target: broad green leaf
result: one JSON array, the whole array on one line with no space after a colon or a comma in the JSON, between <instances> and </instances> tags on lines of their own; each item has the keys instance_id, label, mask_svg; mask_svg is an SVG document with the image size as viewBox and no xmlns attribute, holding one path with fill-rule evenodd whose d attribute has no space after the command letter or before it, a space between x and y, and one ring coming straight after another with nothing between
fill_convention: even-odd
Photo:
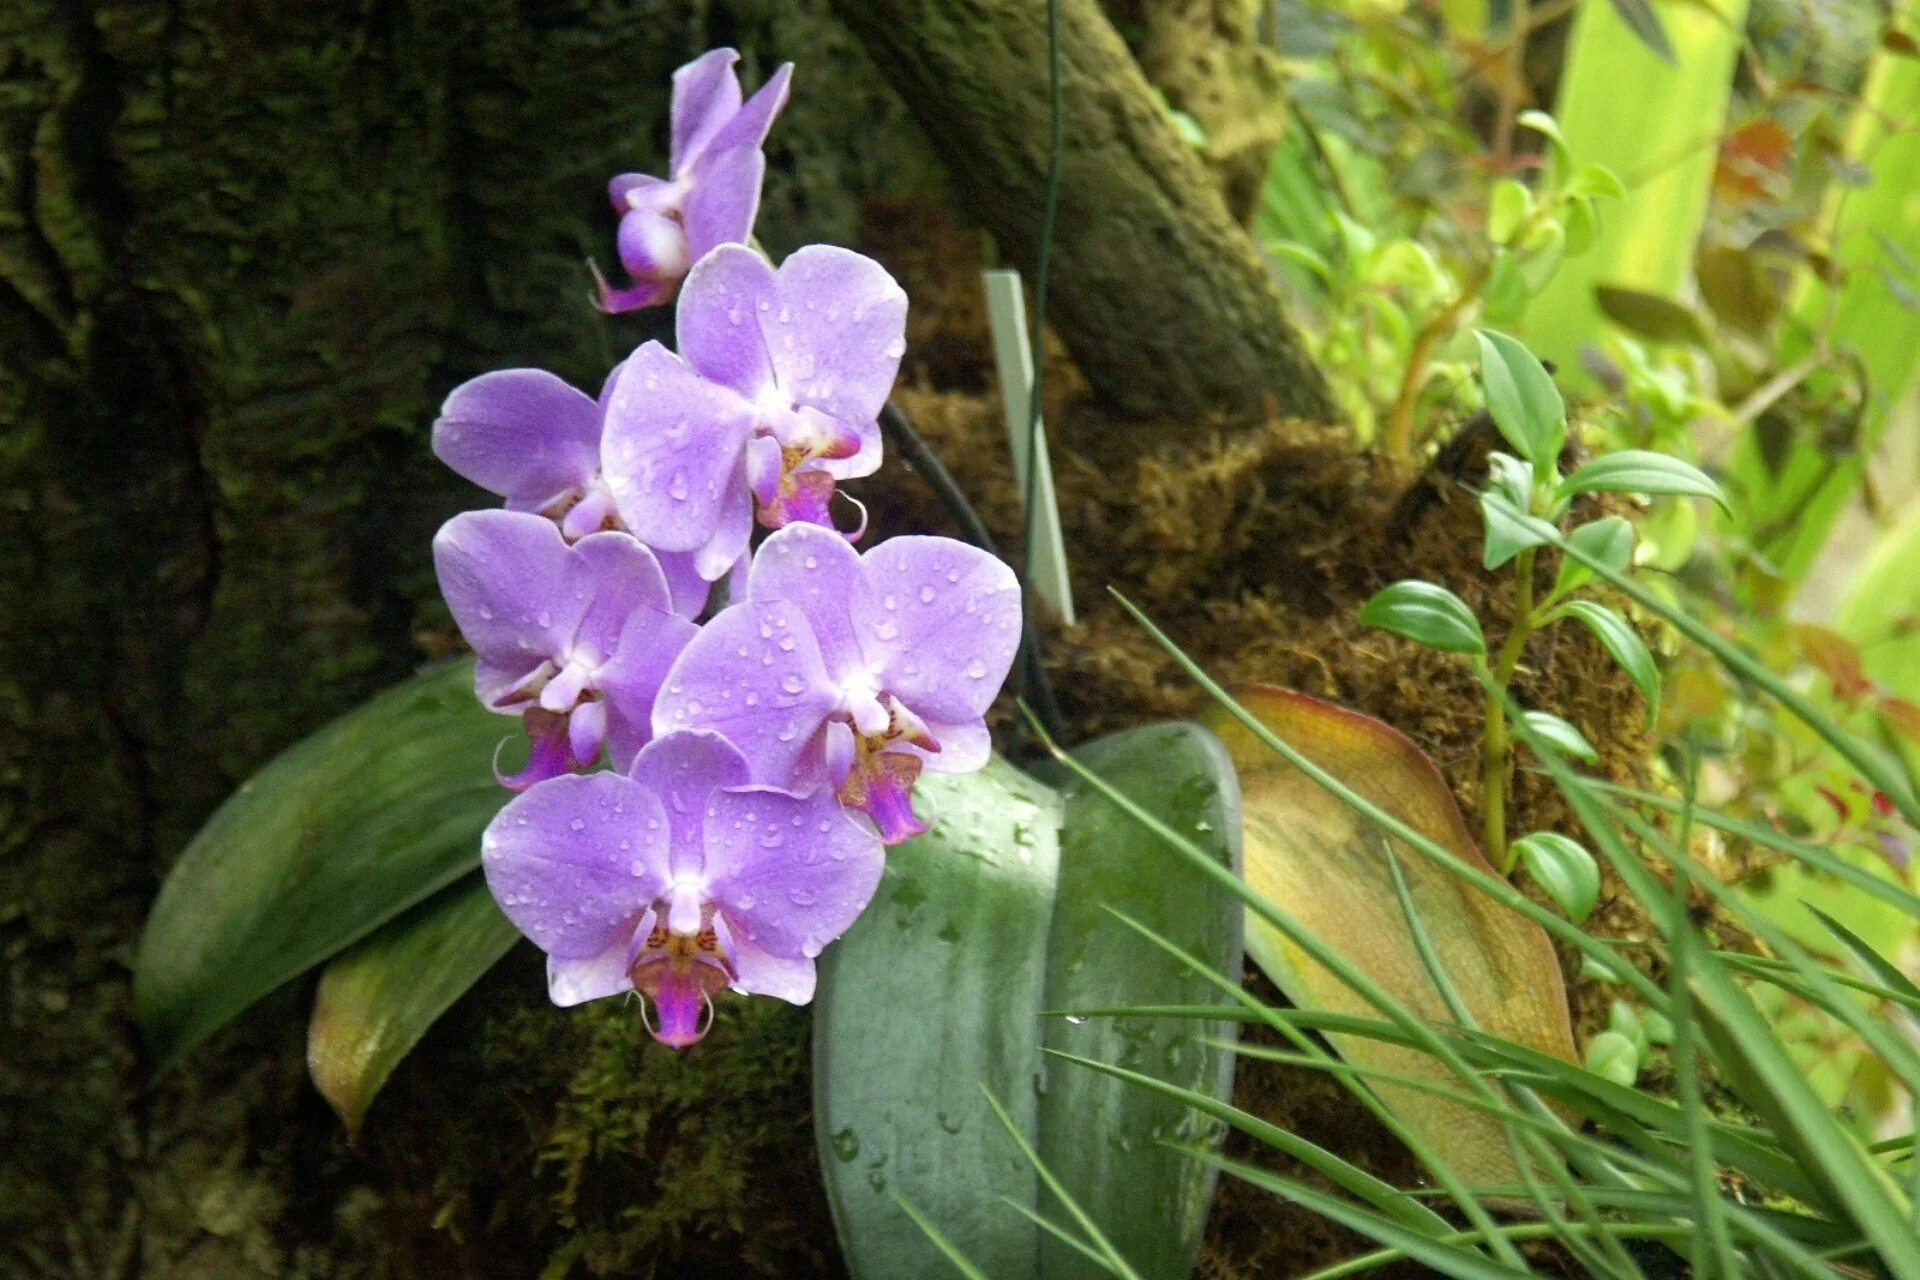
<instances>
[{"instance_id":1,"label":"broad green leaf","mask_svg":"<svg viewBox=\"0 0 1920 1280\"><path fill-rule=\"evenodd\" d=\"M1728 506L1725 495L1714 481L1692 465L1665 454L1640 450L1623 450L1597 458L1574 471L1562 484L1563 495L1581 492L1624 492L1648 495L1677 495L1709 498L1724 508Z\"/></svg>"},{"instance_id":2,"label":"broad green leaf","mask_svg":"<svg viewBox=\"0 0 1920 1280\"><path fill-rule=\"evenodd\" d=\"M1440 1025L1452 1021L1444 1000L1417 954L1386 859L1396 856L1445 972L1481 1028L1569 1062L1575 1059L1565 993L1551 946L1541 928L1407 848L1261 742L1225 708L1206 714L1239 767L1245 828L1244 864L1247 883L1416 1013ZM1479 870L1487 870L1439 773L1413 743L1383 723L1291 691L1250 687L1236 692L1241 707L1354 792ZM1379 1091L1390 1107L1470 1184L1505 1185L1516 1176L1498 1120L1460 1103L1382 1084ZM1256 920L1248 928L1247 951L1301 1008L1372 1016L1373 1006L1266 923ZM1333 1035L1334 1046L1352 1062L1459 1088L1445 1066L1423 1051L1363 1037Z\"/></svg>"},{"instance_id":3,"label":"broad green leaf","mask_svg":"<svg viewBox=\"0 0 1920 1280\"><path fill-rule=\"evenodd\" d=\"M135 1012L163 1068L276 987L345 948L478 866L480 832L509 796L492 778L492 753L513 723L484 709L473 696L473 664L461 661L424 673L348 713L283 752L230 797L188 846L162 886L142 936L135 977Z\"/></svg>"},{"instance_id":4,"label":"broad green leaf","mask_svg":"<svg viewBox=\"0 0 1920 1280\"><path fill-rule=\"evenodd\" d=\"M1359 622L1397 633L1438 651L1484 655L1485 641L1479 623L1465 603L1441 586L1417 580L1402 580L1382 590L1368 601L1359 614Z\"/></svg>"},{"instance_id":5,"label":"broad green leaf","mask_svg":"<svg viewBox=\"0 0 1920 1280\"><path fill-rule=\"evenodd\" d=\"M1623 571L1631 564L1635 543L1635 535L1632 525L1620 516L1608 516L1576 527L1567 536L1569 542L1602 562L1615 571ZM1576 557L1563 557L1552 595L1558 597L1574 591L1594 579L1595 573Z\"/></svg>"},{"instance_id":6,"label":"broad green leaf","mask_svg":"<svg viewBox=\"0 0 1920 1280\"><path fill-rule=\"evenodd\" d=\"M1576 726L1554 714L1538 710L1525 712L1522 717L1527 727L1566 754L1591 763L1598 759L1598 753Z\"/></svg>"},{"instance_id":7,"label":"broad green leaf","mask_svg":"<svg viewBox=\"0 0 1920 1280\"><path fill-rule=\"evenodd\" d=\"M1575 841L1558 833L1538 831L1514 843L1514 851L1533 878L1576 924L1583 922L1596 905L1601 885L1599 870L1593 856Z\"/></svg>"},{"instance_id":8,"label":"broad green leaf","mask_svg":"<svg viewBox=\"0 0 1920 1280\"><path fill-rule=\"evenodd\" d=\"M316 1087L339 1114L351 1137L357 1134L367 1110L393 1070L439 1017L509 950L520 934L497 907L483 878L473 875L406 912L331 961L320 978L309 1028L308 1066Z\"/></svg>"},{"instance_id":9,"label":"broad green leaf","mask_svg":"<svg viewBox=\"0 0 1920 1280\"><path fill-rule=\"evenodd\" d=\"M1651 726L1658 717L1660 690L1659 674L1650 651L1638 633L1626 619L1609 608L1590 600L1575 600L1562 605L1550 617L1562 615L1574 617L1585 625L1641 691L1648 704L1646 723Z\"/></svg>"},{"instance_id":10,"label":"broad green leaf","mask_svg":"<svg viewBox=\"0 0 1920 1280\"><path fill-rule=\"evenodd\" d=\"M1222 1001L1214 981L1152 948L1115 912L1202 958L1214 973L1239 977L1242 964L1243 911L1236 895L1197 876L1184 859L1106 799L1073 780L1062 780L1065 807L1058 885L1049 946L1046 1005L1055 1010L1122 1004L1186 1004ZM1046 1066L1039 1153L1119 1252L1145 1276L1186 1276L1196 1260L1211 1199L1214 1168L1164 1143L1177 1135L1190 1144L1221 1132L1177 1098L1148 1093L1121 1079L1058 1064ZM1217 737L1194 723L1150 725L1102 738L1073 751L1075 759L1236 870L1240 861L1240 795L1233 765ZM1232 1094L1234 1023L1122 1017L1078 1023L1049 1018L1042 1038L1048 1048L1106 1062L1221 1100ZM1042 1274L1051 1280L1102 1274L1051 1238L1042 1242Z\"/></svg>"},{"instance_id":11,"label":"broad green leaf","mask_svg":"<svg viewBox=\"0 0 1920 1280\"><path fill-rule=\"evenodd\" d=\"M1123 1079L1042 1058L1043 1047L1109 1061L1186 1091L1224 1099L1232 1087L1231 1020L1218 984L1144 942L1131 921L1165 934L1221 972L1239 974L1239 901L1077 779L1055 790L996 760L981 776L925 775L920 789L931 832L894 850L873 907L823 958L815 1034L816 1124L829 1195L855 1280L938 1273L939 1252L899 1204L913 1203L957 1251L995 1278L1101 1275L1086 1256L1035 1225L1082 1211L1145 1276L1186 1274L1193 1264L1211 1195L1212 1171L1165 1146L1162 1138L1218 1136L1219 1126L1197 1119L1177 1095L1148 1093ZM1235 779L1221 745L1196 725L1164 724L1113 735L1074 753L1091 769L1232 866L1239 823ZM1092 1005L1195 1005L1220 1007L1221 1020L1129 1018L1074 1023L1044 1011ZM1005 1102L1009 1121L1074 1203L1066 1210L995 1120L987 1095Z\"/></svg>"},{"instance_id":12,"label":"broad green leaf","mask_svg":"<svg viewBox=\"0 0 1920 1280\"><path fill-rule=\"evenodd\" d=\"M857 1280L942 1275L943 1257L901 1204L911 1203L987 1275L1013 1280L1036 1275L1041 1233L1000 1201L1037 1205L1038 1175L1000 1130L981 1088L1003 1099L1023 1132L1037 1133L1039 1101L1033 1086L1040 1065L1049 925L1055 901L1062 799L997 757L979 774L925 774L916 788L916 808L932 830L890 851L885 873L870 908L822 958L814 1021L815 1127L829 1197L849 1271Z\"/></svg>"},{"instance_id":13,"label":"broad green leaf","mask_svg":"<svg viewBox=\"0 0 1920 1280\"><path fill-rule=\"evenodd\" d=\"M1620 199L1625 197L1626 191L1618 176L1604 165L1588 163L1580 166L1567 182L1565 189L1569 195L1589 199L1597 198Z\"/></svg>"},{"instance_id":14,"label":"broad green leaf","mask_svg":"<svg viewBox=\"0 0 1920 1280\"><path fill-rule=\"evenodd\" d=\"M1482 375L1488 410L1505 439L1540 472L1556 472L1559 453L1565 441L1566 417L1565 404L1549 373L1526 347L1508 335L1482 329L1477 332L1482 358Z\"/></svg>"}]
</instances>

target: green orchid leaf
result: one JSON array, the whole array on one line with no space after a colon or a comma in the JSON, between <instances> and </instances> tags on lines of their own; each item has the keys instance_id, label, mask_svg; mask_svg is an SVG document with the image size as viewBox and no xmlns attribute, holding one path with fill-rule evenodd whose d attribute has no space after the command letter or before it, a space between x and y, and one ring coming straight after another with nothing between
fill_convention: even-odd
<instances>
[{"instance_id":1,"label":"green orchid leaf","mask_svg":"<svg viewBox=\"0 0 1920 1280\"><path fill-rule=\"evenodd\" d=\"M1417 580L1402 580L1378 592L1363 607L1358 618L1363 624L1380 627L1442 652L1484 654L1486 650L1484 636L1477 619L1465 603L1442 586Z\"/></svg>"},{"instance_id":2,"label":"green orchid leaf","mask_svg":"<svg viewBox=\"0 0 1920 1280\"><path fill-rule=\"evenodd\" d=\"M827 1188L848 1269L857 1280L944 1274L944 1258L902 1205L910 1202L987 1275L1014 1278L1036 1274L1040 1233L1001 1202L1002 1196L1031 1209L1038 1203L1037 1174L999 1130L981 1088L1005 1100L1022 1131L1037 1133L1039 1102L1034 1087L1042 1042L1048 935L1057 882L1063 799L997 758L976 775L924 774L915 791L916 809L932 830L891 850L883 879L865 915L821 957L814 1023L815 1126Z\"/></svg>"},{"instance_id":3,"label":"green orchid leaf","mask_svg":"<svg viewBox=\"0 0 1920 1280\"><path fill-rule=\"evenodd\" d=\"M1066 801L1058 885L1050 935L1046 1005L1055 1010L1136 1005L1220 1003L1218 985L1151 946L1117 912L1202 959L1213 972L1238 976L1242 967L1243 909L1236 894L1195 874L1191 865L1112 803L1076 781L1061 780ZM1223 1130L1179 1101L1100 1073L1049 1064L1040 1117L1040 1156L1123 1257L1144 1276L1190 1275L1200 1246L1217 1170L1162 1141L1178 1134L1186 1143L1218 1140ZM1076 760L1231 867L1239 866L1240 791L1232 764L1215 735L1193 723L1168 723L1113 734L1074 751ZM1235 1056L1228 1048L1238 1023L1125 1017L1074 1022L1048 1018L1043 1035L1045 1047L1119 1066L1222 1101L1231 1097ZM1075 1280L1107 1274L1050 1236L1042 1242L1042 1274L1050 1280Z\"/></svg>"},{"instance_id":4,"label":"green orchid leaf","mask_svg":"<svg viewBox=\"0 0 1920 1280\"><path fill-rule=\"evenodd\" d=\"M521 935L500 911L482 877L472 875L393 920L334 959L321 975L309 1026L308 1065L316 1087L337 1111L351 1136L356 1138L367 1110L397 1064L411 1051L431 1025L508 951Z\"/></svg>"},{"instance_id":5,"label":"green orchid leaf","mask_svg":"<svg viewBox=\"0 0 1920 1280\"><path fill-rule=\"evenodd\" d=\"M1198 1250L1215 1172L1159 1140L1217 1138L1220 1126L1201 1120L1178 1098L1043 1055L1050 1049L1108 1062L1217 1099L1231 1094L1231 1020L1045 1017L1049 1009L1222 1003L1217 986L1143 941L1129 920L1153 928L1222 973L1240 972L1239 905L1148 832L1076 779L1054 789L997 760L978 776L924 775L916 794L931 831L893 850L873 907L823 958L815 1022L815 1115L821 1159L846 1262L855 1280L943 1274L952 1252L999 1280L1106 1275L1086 1256L1035 1224L1067 1214L993 1114L988 1098L1003 1100L1010 1124L1118 1251L1146 1275L1188 1275ZM1198 726L1169 723L1110 736L1074 753L1099 775L1232 864L1238 846L1238 788L1222 747Z\"/></svg>"},{"instance_id":6,"label":"green orchid leaf","mask_svg":"<svg viewBox=\"0 0 1920 1280\"><path fill-rule=\"evenodd\" d=\"M484 709L474 698L472 662L458 662L424 673L353 710L283 752L230 796L189 845L161 888L142 937L135 975L135 1010L150 1045L164 1068L279 985L334 955L478 866L480 832L509 796L492 778L492 752L513 723Z\"/></svg>"}]
</instances>

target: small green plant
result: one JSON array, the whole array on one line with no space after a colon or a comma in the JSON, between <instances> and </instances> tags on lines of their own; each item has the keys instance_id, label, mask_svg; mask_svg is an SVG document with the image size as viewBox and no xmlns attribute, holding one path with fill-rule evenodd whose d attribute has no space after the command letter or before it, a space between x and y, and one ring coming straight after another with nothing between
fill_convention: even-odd
<instances>
[{"instance_id":1,"label":"small green plant","mask_svg":"<svg viewBox=\"0 0 1920 1280\"><path fill-rule=\"evenodd\" d=\"M1591 909L1586 873L1570 870L1578 851L1531 836L1517 843L1508 841L1506 804L1513 764L1514 729L1506 710L1507 694L1530 637L1539 630L1570 620L1588 628L1647 700L1649 725L1658 713L1661 680L1648 645L1625 615L1590 595L1598 566L1619 573L1632 565L1634 528L1619 516L1605 516L1574 526L1565 536L1580 555L1564 558L1552 587L1537 595L1536 560L1582 493L1624 493L1705 497L1725 504L1714 480L1686 462L1652 451L1625 450L1598 457L1563 475L1560 461L1567 439L1566 404L1548 372L1520 343L1503 333L1479 332L1486 407L1511 452L1493 452L1481 505L1485 524L1484 565L1490 570L1513 566L1514 618L1498 649L1491 649L1468 605L1442 586L1413 579L1394 583L1366 602L1360 619L1435 649L1468 656L1488 685L1482 756L1484 853L1496 869L1508 874L1523 853L1530 873L1570 914ZM1594 753L1572 725L1545 712L1529 711L1528 733L1579 759Z\"/></svg>"}]
</instances>

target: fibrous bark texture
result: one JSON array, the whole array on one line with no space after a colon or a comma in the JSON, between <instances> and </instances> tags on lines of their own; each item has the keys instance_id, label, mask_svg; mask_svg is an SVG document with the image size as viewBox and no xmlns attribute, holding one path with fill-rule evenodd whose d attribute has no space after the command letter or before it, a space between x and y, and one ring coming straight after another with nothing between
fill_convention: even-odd
<instances>
[{"instance_id":1,"label":"fibrous bark texture","mask_svg":"<svg viewBox=\"0 0 1920 1280\"><path fill-rule=\"evenodd\" d=\"M554 1108L594 1101L568 1046L595 1024L501 1003L499 988L423 1054L446 1077L441 1107L406 1106L407 1078L356 1155L302 1078L303 990L285 992L152 1085L128 1008L128 965L157 880L213 805L274 752L447 645L427 551L438 521L488 500L436 466L425 441L438 402L458 381L492 367L537 364L594 390L614 360L663 327L662 316L609 320L592 310L585 258L612 261L608 176L664 164L668 76L709 45L738 45L750 84L797 58L802 88L774 137L760 232L777 252L807 240L853 241L867 192L939 179L910 119L821 0L383 0L379 3L237 4L222 0L13 0L0 14L0 973L0 1275L43 1276L536 1275L556 1248L600 1273L662 1260L691 1275L688 1239L726 1260L725 1274L809 1274L790 1225L755 1223L762 1264L740 1270L757 1161L747 1101L729 1138L692 1106L687 1123L732 1146L726 1159L689 1140L667 1188L664 1163L636 1158L603 1183ZM672 1098L621 1112L651 1132L612 1142L671 1142ZM766 1019L757 1035L801 1053L805 1021ZM690 1097L692 1085L655 1065L648 1078ZM788 1119L760 1150L794 1148ZM617 1077L629 1104L648 1087Z\"/></svg>"},{"instance_id":2,"label":"fibrous bark texture","mask_svg":"<svg viewBox=\"0 0 1920 1280\"><path fill-rule=\"evenodd\" d=\"M1285 316L1280 294L1246 234L1231 218L1207 169L1177 131L1096 0L1059 0L1063 125L1060 197L1049 280L1052 317L1080 369L1104 401L1122 414L1192 423L1284 413L1327 421L1334 413L1326 387ZM1047 6L1037 0L835 0L842 17L861 35L943 158L969 210L990 229L1013 264L1032 272L1042 236L1051 116Z\"/></svg>"}]
</instances>

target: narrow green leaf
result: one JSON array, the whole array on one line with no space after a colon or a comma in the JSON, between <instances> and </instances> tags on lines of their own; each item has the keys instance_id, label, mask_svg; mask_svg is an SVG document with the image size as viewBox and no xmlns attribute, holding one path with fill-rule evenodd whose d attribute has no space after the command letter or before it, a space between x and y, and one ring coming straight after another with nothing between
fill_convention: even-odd
<instances>
[{"instance_id":1,"label":"narrow green leaf","mask_svg":"<svg viewBox=\"0 0 1920 1280\"><path fill-rule=\"evenodd\" d=\"M916 789L917 806L932 830L890 851L884 878L868 911L822 958L814 1021L815 1131L829 1198L849 1271L858 1280L939 1274L947 1253L928 1238L902 1204L909 1201L948 1237L952 1248L997 1280L1037 1275L1040 1233L996 1204L1001 1195L1030 1206L1037 1204L1037 1172L1006 1143L981 1092L983 1085L1008 1100L1015 1120L1030 1135L1038 1130L1039 1101L1032 1087L1043 1029L1033 1012L1043 1006L1049 924L1054 905L1062 802L1056 793L997 758L976 775L926 774Z\"/></svg>"},{"instance_id":2,"label":"narrow green leaf","mask_svg":"<svg viewBox=\"0 0 1920 1280\"><path fill-rule=\"evenodd\" d=\"M1659 675L1652 656L1645 643L1627 620L1612 610L1593 601L1575 600L1562 605L1554 613L1575 617L1586 626L1640 690L1648 703L1646 722L1650 726L1657 720L1660 692Z\"/></svg>"},{"instance_id":3,"label":"narrow green leaf","mask_svg":"<svg viewBox=\"0 0 1920 1280\"><path fill-rule=\"evenodd\" d=\"M1596 905L1601 884L1598 866L1591 853L1570 838L1554 832L1537 832L1514 843L1514 850L1533 878L1576 924L1583 922Z\"/></svg>"},{"instance_id":4,"label":"narrow green leaf","mask_svg":"<svg viewBox=\"0 0 1920 1280\"><path fill-rule=\"evenodd\" d=\"M1617 572L1623 571L1631 564L1636 535L1630 522L1619 516L1608 516L1576 527L1567 535L1568 541ZM1576 557L1564 557L1551 595L1556 598L1568 594L1594 579L1594 572ZM1515 504L1524 510L1524 504Z\"/></svg>"},{"instance_id":5,"label":"narrow green leaf","mask_svg":"<svg viewBox=\"0 0 1920 1280\"><path fill-rule=\"evenodd\" d=\"M1585 492L1623 492L1650 495L1675 495L1705 497L1728 510L1728 503L1719 486L1709 477L1690 464L1661 453L1639 450L1623 450L1597 458L1574 471L1561 485L1562 494Z\"/></svg>"},{"instance_id":6,"label":"narrow green leaf","mask_svg":"<svg viewBox=\"0 0 1920 1280\"><path fill-rule=\"evenodd\" d=\"M188 846L160 890L142 937L135 975L135 1009L149 1044L163 1069L274 988L340 951L479 865L479 833L509 796L492 778L492 751L515 723L484 709L474 696L472 662L457 662L420 675L341 717L283 752L229 798Z\"/></svg>"},{"instance_id":7,"label":"narrow green leaf","mask_svg":"<svg viewBox=\"0 0 1920 1280\"><path fill-rule=\"evenodd\" d=\"M1403 580L1387 587L1372 597L1361 610L1359 622L1394 632L1438 651L1483 655L1487 647L1478 620L1462 600L1441 586L1416 580Z\"/></svg>"},{"instance_id":8,"label":"narrow green leaf","mask_svg":"<svg viewBox=\"0 0 1920 1280\"><path fill-rule=\"evenodd\" d=\"M1532 129L1546 137L1557 147L1564 150L1566 145L1559 125L1551 114L1537 109L1528 109L1519 114L1516 121L1520 126Z\"/></svg>"},{"instance_id":9,"label":"narrow green leaf","mask_svg":"<svg viewBox=\"0 0 1920 1280\"><path fill-rule=\"evenodd\" d=\"M1508 335L1481 329L1477 332L1482 358L1482 374L1488 410L1505 439L1540 472L1554 472L1565 439L1566 411L1560 392L1538 359L1522 344Z\"/></svg>"},{"instance_id":10,"label":"narrow green leaf","mask_svg":"<svg viewBox=\"0 0 1920 1280\"><path fill-rule=\"evenodd\" d=\"M1598 761L1598 753L1575 726L1561 717L1545 711L1527 711L1522 718L1532 731L1547 740L1564 753L1588 762Z\"/></svg>"},{"instance_id":11,"label":"narrow green leaf","mask_svg":"<svg viewBox=\"0 0 1920 1280\"><path fill-rule=\"evenodd\" d=\"M308 1065L315 1085L340 1116L351 1137L356 1137L367 1110L393 1070L437 1019L513 946L521 935L499 910L483 878L471 876L391 921L328 963L319 983L309 1028Z\"/></svg>"},{"instance_id":12,"label":"narrow green leaf","mask_svg":"<svg viewBox=\"0 0 1920 1280\"><path fill-rule=\"evenodd\" d=\"M1829 914L1810 903L1803 903L1807 910L1819 919L1822 924L1875 981L1887 990L1890 995L1911 1007L1920 1006L1920 988L1901 970L1856 933Z\"/></svg>"},{"instance_id":13,"label":"narrow green leaf","mask_svg":"<svg viewBox=\"0 0 1920 1280\"><path fill-rule=\"evenodd\" d=\"M1178 852L1157 841L1101 795L1070 778L1059 781L1065 800L1059 875L1048 946L1045 1006L1222 1001L1207 976L1148 951L1114 910L1199 958L1207 971L1237 978L1241 971L1244 912L1238 897L1214 881L1199 879ZM1038 1151L1074 1198L1124 1257L1146 1275L1187 1275L1198 1256L1216 1171L1155 1140L1165 1134L1193 1130L1193 1114L1179 1097L1146 1096L1123 1080L1082 1071L1055 1071L1040 1105ZM1105 737L1074 750L1074 758L1174 826L1235 872L1240 866L1241 820L1239 786L1232 763L1215 735L1194 723L1151 725ZM1197 1025L1186 1021L1116 1019L1078 1025L1056 1018L1043 1027L1045 1047L1121 1064L1201 1095L1225 1100L1233 1090L1232 1022ZM1041 1272L1050 1280L1089 1276L1086 1260L1043 1240Z\"/></svg>"}]
</instances>

